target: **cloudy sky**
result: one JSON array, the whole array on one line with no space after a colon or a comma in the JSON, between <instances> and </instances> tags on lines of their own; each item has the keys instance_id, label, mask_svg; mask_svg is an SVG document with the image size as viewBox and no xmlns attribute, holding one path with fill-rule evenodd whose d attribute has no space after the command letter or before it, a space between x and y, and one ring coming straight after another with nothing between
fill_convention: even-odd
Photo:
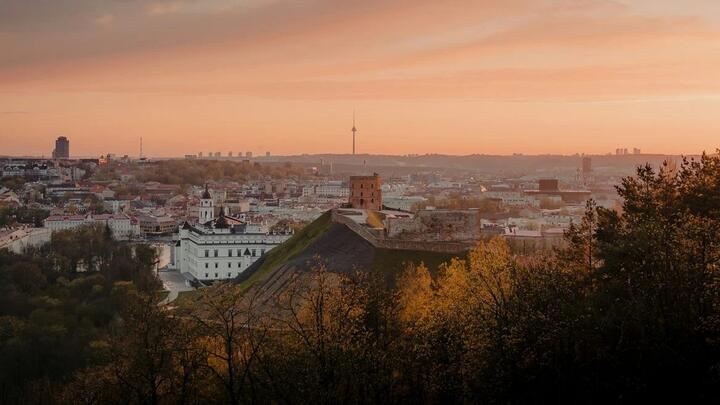
<instances>
[{"instance_id":1,"label":"cloudy sky","mask_svg":"<svg viewBox=\"0 0 720 405\"><path fill-rule=\"evenodd\" d=\"M69 136L73 155L136 154L141 135L148 155L171 156L210 151L286 154L350 151L353 108L358 116L358 151L370 153L606 153L618 147L639 147L650 153L695 153L720 147L720 1L708 0L89 0L0 0L0 154L49 154L56 135Z\"/></svg>"}]
</instances>

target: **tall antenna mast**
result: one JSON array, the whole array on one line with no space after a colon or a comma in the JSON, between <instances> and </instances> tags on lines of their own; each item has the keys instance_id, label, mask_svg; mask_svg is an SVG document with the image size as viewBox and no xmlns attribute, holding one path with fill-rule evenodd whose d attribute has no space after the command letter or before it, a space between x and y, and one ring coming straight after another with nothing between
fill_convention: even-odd
<instances>
[{"instance_id":1,"label":"tall antenna mast","mask_svg":"<svg viewBox=\"0 0 720 405\"><path fill-rule=\"evenodd\" d=\"M353 110L353 125L352 130L351 130L353 135L352 154L355 155L355 138L357 130L355 124L355 110Z\"/></svg>"}]
</instances>

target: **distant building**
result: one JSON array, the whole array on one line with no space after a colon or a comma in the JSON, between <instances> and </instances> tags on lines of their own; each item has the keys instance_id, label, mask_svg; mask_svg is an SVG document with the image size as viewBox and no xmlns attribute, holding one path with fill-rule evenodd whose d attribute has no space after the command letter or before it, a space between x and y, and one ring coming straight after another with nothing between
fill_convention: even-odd
<instances>
[{"instance_id":1,"label":"distant building","mask_svg":"<svg viewBox=\"0 0 720 405\"><path fill-rule=\"evenodd\" d=\"M590 157L586 156L585 155L582 159L582 171L584 175L586 175L592 172L592 161Z\"/></svg>"},{"instance_id":2,"label":"distant building","mask_svg":"<svg viewBox=\"0 0 720 405\"><path fill-rule=\"evenodd\" d=\"M49 184L45 189L45 196L48 198L86 198L92 194L89 187L77 185L75 182L69 182L71 183Z\"/></svg>"},{"instance_id":3,"label":"distant building","mask_svg":"<svg viewBox=\"0 0 720 405\"><path fill-rule=\"evenodd\" d=\"M559 191L559 181L556 179L540 179L539 182L539 188L540 192L554 192Z\"/></svg>"},{"instance_id":4,"label":"distant building","mask_svg":"<svg viewBox=\"0 0 720 405\"><path fill-rule=\"evenodd\" d=\"M228 153L228 157L233 157L233 152L231 151L229 152Z\"/></svg>"},{"instance_id":5,"label":"distant building","mask_svg":"<svg viewBox=\"0 0 720 405\"><path fill-rule=\"evenodd\" d=\"M354 208L380 210L382 209L382 203L381 180L379 175L376 173L371 176L350 176L350 194L349 203Z\"/></svg>"},{"instance_id":6,"label":"distant building","mask_svg":"<svg viewBox=\"0 0 720 405\"><path fill-rule=\"evenodd\" d=\"M633 154L635 155L637 155L641 154L641 149L637 148L633 148Z\"/></svg>"},{"instance_id":7,"label":"distant building","mask_svg":"<svg viewBox=\"0 0 720 405\"><path fill-rule=\"evenodd\" d=\"M580 174L580 178L584 184L591 182L593 178L592 171L592 159L588 156L584 156L582 159L582 165Z\"/></svg>"},{"instance_id":8,"label":"distant building","mask_svg":"<svg viewBox=\"0 0 720 405\"><path fill-rule=\"evenodd\" d=\"M410 211L418 204L423 203L428 200L424 197L418 196L400 196L398 197L390 197L384 198L383 203L387 208L402 210L406 211Z\"/></svg>"},{"instance_id":9,"label":"distant building","mask_svg":"<svg viewBox=\"0 0 720 405\"><path fill-rule=\"evenodd\" d=\"M199 213L199 223L195 225L187 223L180 227L176 243L171 254L171 265L185 275L198 280L208 281L235 278L243 272L267 252L291 237L291 232L271 232L263 225L251 224L232 216L226 216L222 207L217 218L214 214L214 204L207 187L201 197Z\"/></svg>"},{"instance_id":10,"label":"distant building","mask_svg":"<svg viewBox=\"0 0 720 405\"><path fill-rule=\"evenodd\" d=\"M198 155L199 158L202 158L203 156L203 152L199 152Z\"/></svg>"},{"instance_id":11,"label":"distant building","mask_svg":"<svg viewBox=\"0 0 720 405\"><path fill-rule=\"evenodd\" d=\"M136 218L141 232L146 235L160 235L173 233L177 227L177 222L172 218L166 215L164 216L158 216L141 213Z\"/></svg>"},{"instance_id":12,"label":"distant building","mask_svg":"<svg viewBox=\"0 0 720 405\"><path fill-rule=\"evenodd\" d=\"M55 142L55 148L52 153L52 157L55 159L68 159L70 155L69 150L69 140L64 136L62 136L57 138Z\"/></svg>"},{"instance_id":13,"label":"distant building","mask_svg":"<svg viewBox=\"0 0 720 405\"><path fill-rule=\"evenodd\" d=\"M336 181L333 180L329 181L319 182L307 184L303 187L302 194L303 197L315 197L338 198L345 198L349 197L349 188L347 183L342 181Z\"/></svg>"},{"instance_id":14,"label":"distant building","mask_svg":"<svg viewBox=\"0 0 720 405\"><path fill-rule=\"evenodd\" d=\"M318 170L318 174L323 175L331 175L333 172L333 166L332 162L326 162L323 158L322 160L321 158L320 163Z\"/></svg>"},{"instance_id":15,"label":"distant building","mask_svg":"<svg viewBox=\"0 0 720 405\"><path fill-rule=\"evenodd\" d=\"M460 210L434 209L430 210L419 210L416 215L401 216L389 215L385 221L387 237L408 240L435 241L475 241L480 238L481 224L480 211L476 209Z\"/></svg>"},{"instance_id":16,"label":"distant building","mask_svg":"<svg viewBox=\"0 0 720 405\"><path fill-rule=\"evenodd\" d=\"M270 157L271 155L271 154L268 150L266 153L266 157Z\"/></svg>"},{"instance_id":17,"label":"distant building","mask_svg":"<svg viewBox=\"0 0 720 405\"><path fill-rule=\"evenodd\" d=\"M130 238L135 233L135 229L132 224L131 220L126 214L103 214L93 215L57 215L48 217L44 221L44 227L48 229L52 232L63 230L73 229L78 227L96 224L107 225L111 230L114 238L120 240L125 240Z\"/></svg>"},{"instance_id":18,"label":"distant building","mask_svg":"<svg viewBox=\"0 0 720 405\"><path fill-rule=\"evenodd\" d=\"M251 158L253 157L253 153L249 151L246 152L246 156L247 158Z\"/></svg>"},{"instance_id":19,"label":"distant building","mask_svg":"<svg viewBox=\"0 0 720 405\"><path fill-rule=\"evenodd\" d=\"M555 202L561 202L571 204L581 204L591 197L591 192L587 190L560 190L558 179L541 179L539 182L539 186L538 190L525 190L524 193L527 196L531 196L541 200L543 199Z\"/></svg>"}]
</instances>

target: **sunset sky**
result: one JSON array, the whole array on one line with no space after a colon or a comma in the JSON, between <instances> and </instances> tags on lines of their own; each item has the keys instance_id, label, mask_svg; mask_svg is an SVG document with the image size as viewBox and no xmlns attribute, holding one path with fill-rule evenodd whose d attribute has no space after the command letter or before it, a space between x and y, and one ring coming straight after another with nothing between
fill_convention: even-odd
<instances>
[{"instance_id":1,"label":"sunset sky","mask_svg":"<svg viewBox=\"0 0 720 405\"><path fill-rule=\"evenodd\" d=\"M72 155L137 154L141 135L147 156L173 156L208 151L286 154L350 152L353 108L358 116L358 151L362 153L532 154L539 153L606 153L618 147L638 147L649 153L695 153L720 147L720 1L714 0L267 0L0 0L0 155L49 155L57 135L69 137Z\"/></svg>"}]
</instances>

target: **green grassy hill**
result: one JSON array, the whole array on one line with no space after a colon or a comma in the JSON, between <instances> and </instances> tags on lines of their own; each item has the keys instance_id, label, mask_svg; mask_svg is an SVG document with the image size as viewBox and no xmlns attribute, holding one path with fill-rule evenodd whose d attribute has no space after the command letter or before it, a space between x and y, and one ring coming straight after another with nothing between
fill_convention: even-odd
<instances>
[{"instance_id":1,"label":"green grassy hill","mask_svg":"<svg viewBox=\"0 0 720 405\"><path fill-rule=\"evenodd\" d=\"M236 280L244 290L254 285L263 285L265 289L280 290L289 276L297 271L307 271L320 260L332 272L350 274L356 271L367 272L381 272L388 282L392 282L397 274L409 263L425 263L433 272L441 263L446 262L457 255L436 252L405 250L397 250L377 248L356 234L345 225L332 222L330 212L324 214L285 242L271 251Z\"/></svg>"},{"instance_id":2,"label":"green grassy hill","mask_svg":"<svg viewBox=\"0 0 720 405\"><path fill-rule=\"evenodd\" d=\"M302 252L321 236L325 234L332 224L330 212L326 212L314 221L291 237L291 238L279 246L269 251L265 257L246 270L236 281L244 288L248 287L267 278L273 270L288 262Z\"/></svg>"}]
</instances>

